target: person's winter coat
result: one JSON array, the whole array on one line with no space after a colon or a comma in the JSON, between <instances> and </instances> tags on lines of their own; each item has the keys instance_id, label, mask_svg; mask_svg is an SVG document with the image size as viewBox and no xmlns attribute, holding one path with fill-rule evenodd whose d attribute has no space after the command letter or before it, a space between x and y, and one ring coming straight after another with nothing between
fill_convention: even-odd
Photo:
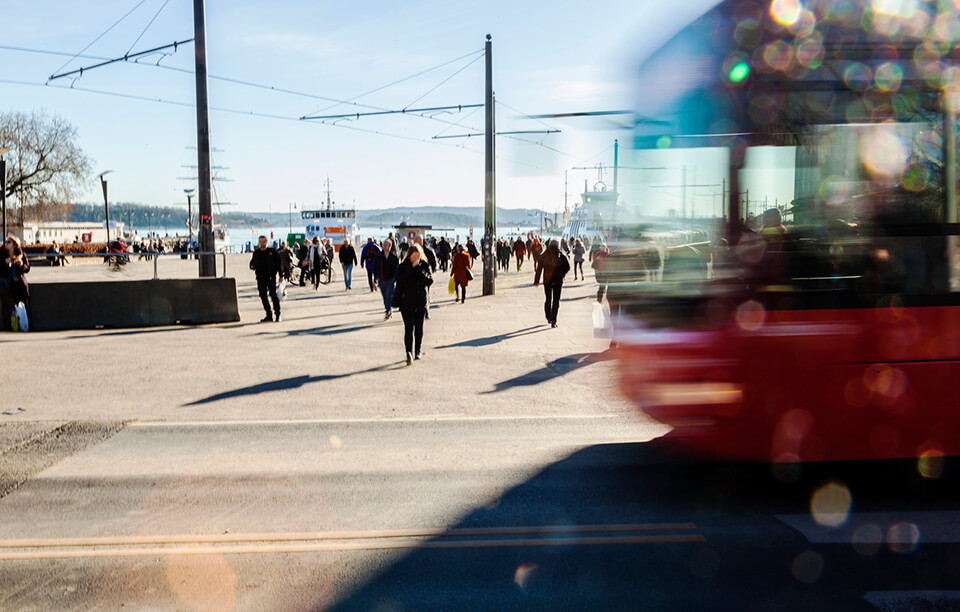
<instances>
[{"instance_id":1,"label":"person's winter coat","mask_svg":"<svg viewBox=\"0 0 960 612\"><path fill-rule=\"evenodd\" d=\"M374 270L375 263L381 252L380 248L372 241L366 243L361 252L360 261L363 267L369 270Z\"/></svg>"},{"instance_id":2,"label":"person's winter coat","mask_svg":"<svg viewBox=\"0 0 960 612\"><path fill-rule=\"evenodd\" d=\"M352 265L357 263L356 251L352 245L348 245L346 246L342 246L339 250L339 260L342 266Z\"/></svg>"},{"instance_id":3,"label":"person's winter coat","mask_svg":"<svg viewBox=\"0 0 960 612\"><path fill-rule=\"evenodd\" d=\"M459 252L453 255L451 270L452 275L455 279L456 284L463 286L468 286L469 282L467 273L470 267L471 263L470 255L466 252Z\"/></svg>"},{"instance_id":4,"label":"person's winter coat","mask_svg":"<svg viewBox=\"0 0 960 612\"><path fill-rule=\"evenodd\" d=\"M399 259L392 249L386 257L382 251L378 254L373 266L374 276L378 281L388 281L395 278L399 264Z\"/></svg>"},{"instance_id":5,"label":"person's winter coat","mask_svg":"<svg viewBox=\"0 0 960 612\"><path fill-rule=\"evenodd\" d=\"M540 264L542 268L543 279L544 285L549 285L557 283L562 283L564 276L570 271L570 263L566 256L560 252L558 248L547 248L542 254L540 258Z\"/></svg>"},{"instance_id":6,"label":"person's winter coat","mask_svg":"<svg viewBox=\"0 0 960 612\"><path fill-rule=\"evenodd\" d=\"M398 266L396 277L396 283L393 296L393 306L398 307L404 312L425 312L427 308L427 289L433 282L429 263L422 259L414 267L408 259Z\"/></svg>"}]
</instances>

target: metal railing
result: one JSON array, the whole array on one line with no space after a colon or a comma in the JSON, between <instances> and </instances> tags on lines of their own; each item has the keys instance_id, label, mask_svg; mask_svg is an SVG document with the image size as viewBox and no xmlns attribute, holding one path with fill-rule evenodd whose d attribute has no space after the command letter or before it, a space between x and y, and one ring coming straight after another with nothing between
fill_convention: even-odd
<instances>
[{"instance_id":1,"label":"metal railing","mask_svg":"<svg viewBox=\"0 0 960 612\"><path fill-rule=\"evenodd\" d=\"M122 253L113 252L107 253L103 252L93 253L49 253L28 255L28 258L34 260L45 259L49 261L58 260L65 260L69 258L102 258L107 265L119 258L127 257L128 261L121 264L113 263L120 268L127 263L132 263L133 258L152 259L153 263L153 280L159 280L158 262L161 257L165 257L185 259L195 259L200 255L208 255L221 256L222 262L220 278L226 278L227 268L227 252L215 251L217 252L172 252L166 253L144 252L134 253L136 252Z\"/></svg>"}]
</instances>

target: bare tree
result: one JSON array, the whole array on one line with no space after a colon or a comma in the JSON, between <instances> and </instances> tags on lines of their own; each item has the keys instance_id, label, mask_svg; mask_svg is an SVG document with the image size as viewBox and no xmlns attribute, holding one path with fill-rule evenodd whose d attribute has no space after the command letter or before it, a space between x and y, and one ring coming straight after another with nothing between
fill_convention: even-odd
<instances>
[{"instance_id":1,"label":"bare tree","mask_svg":"<svg viewBox=\"0 0 960 612\"><path fill-rule=\"evenodd\" d=\"M69 210L73 197L87 186L91 172L91 161L84 153L77 142L78 136L76 128L62 117L46 115L43 111L30 113L14 112L0 114L0 147L8 147L12 149L6 156L6 194L8 199L15 196L20 207L20 222L22 222L24 208L39 220L62 218Z\"/></svg>"}]
</instances>

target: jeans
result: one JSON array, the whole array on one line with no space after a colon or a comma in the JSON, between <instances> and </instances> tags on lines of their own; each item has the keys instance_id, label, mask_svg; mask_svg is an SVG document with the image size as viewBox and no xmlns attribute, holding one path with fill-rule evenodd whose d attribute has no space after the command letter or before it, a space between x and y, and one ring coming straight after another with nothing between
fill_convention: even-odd
<instances>
[{"instance_id":1,"label":"jeans","mask_svg":"<svg viewBox=\"0 0 960 612\"><path fill-rule=\"evenodd\" d=\"M562 282L554 282L548 283L544 283L545 301L544 307L546 319L551 323L556 323L558 312L562 286Z\"/></svg>"},{"instance_id":2,"label":"jeans","mask_svg":"<svg viewBox=\"0 0 960 612\"><path fill-rule=\"evenodd\" d=\"M391 279L387 280L383 280L379 281L380 290L383 297L384 306L385 310L385 314L391 312L391 303L395 285L395 279Z\"/></svg>"},{"instance_id":3,"label":"jeans","mask_svg":"<svg viewBox=\"0 0 960 612\"><path fill-rule=\"evenodd\" d=\"M424 321L424 312L409 310L401 310L404 326L404 343L406 352L419 354L421 351Z\"/></svg>"},{"instance_id":4,"label":"jeans","mask_svg":"<svg viewBox=\"0 0 960 612\"><path fill-rule=\"evenodd\" d=\"M276 281L275 277L257 277L257 285L262 304L268 317L271 316L270 302L268 300L268 295L273 304L274 314L280 315L280 305L276 290Z\"/></svg>"},{"instance_id":5,"label":"jeans","mask_svg":"<svg viewBox=\"0 0 960 612\"><path fill-rule=\"evenodd\" d=\"M344 280L346 289L350 289L352 282L352 276L353 264L348 264L343 266Z\"/></svg>"}]
</instances>

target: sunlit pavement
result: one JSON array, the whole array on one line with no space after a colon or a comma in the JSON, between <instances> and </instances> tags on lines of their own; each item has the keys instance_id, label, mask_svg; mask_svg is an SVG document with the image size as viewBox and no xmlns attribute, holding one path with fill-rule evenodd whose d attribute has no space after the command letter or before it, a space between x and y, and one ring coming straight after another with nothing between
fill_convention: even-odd
<instances>
[{"instance_id":1,"label":"sunlit pavement","mask_svg":"<svg viewBox=\"0 0 960 612\"><path fill-rule=\"evenodd\" d=\"M672 456L655 438L665 430L640 416L614 394L610 354L589 328L591 282L567 289L557 331L542 325L541 292L511 273L496 296L456 305L441 291L426 331L427 361L403 367L397 321L384 323L361 277L348 295L339 285L289 292L283 323L255 324L262 314L248 278L241 285L241 325L4 335L0 339L33 373L26 385L5 388L26 411L0 420L0 539L0 609L77 609L420 610L425 609L960 610L960 498L955 465L909 461L816 465L793 469L697 462ZM70 274L100 274L94 267Z\"/></svg>"}]
</instances>

